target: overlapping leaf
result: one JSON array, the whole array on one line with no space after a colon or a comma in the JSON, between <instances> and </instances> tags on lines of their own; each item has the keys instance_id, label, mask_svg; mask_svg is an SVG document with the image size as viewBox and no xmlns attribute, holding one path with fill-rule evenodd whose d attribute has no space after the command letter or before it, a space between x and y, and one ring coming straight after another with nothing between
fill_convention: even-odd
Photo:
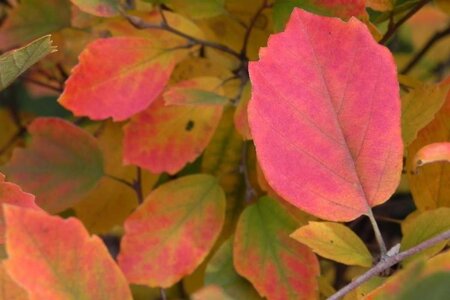
<instances>
[{"instance_id":1,"label":"overlapping leaf","mask_svg":"<svg viewBox=\"0 0 450 300\"><path fill-rule=\"evenodd\" d=\"M202 0L192 0L188 1L182 0L166 0L165 3L176 11L185 14L194 19L208 18L216 16L225 13L225 0L210 0L206 1Z\"/></svg>"},{"instance_id":2,"label":"overlapping leaf","mask_svg":"<svg viewBox=\"0 0 450 300\"><path fill-rule=\"evenodd\" d=\"M13 10L0 29L0 49L7 50L16 47L40 37L70 26L71 13L69 0L48 0L44 1L38 0L22 0Z\"/></svg>"},{"instance_id":3,"label":"overlapping leaf","mask_svg":"<svg viewBox=\"0 0 450 300\"><path fill-rule=\"evenodd\" d=\"M417 168L427 164L441 162L450 162L450 143L446 142L440 143L435 143L427 145L423 147L415 154L414 159L414 171L417 172Z\"/></svg>"},{"instance_id":4,"label":"overlapping leaf","mask_svg":"<svg viewBox=\"0 0 450 300\"><path fill-rule=\"evenodd\" d=\"M243 175L240 169L244 144L241 138L234 128L233 123L233 115L235 110L229 107L224 110L224 114L212 139L205 151L202 157L201 171L216 176L220 184L225 191L227 200L226 211L226 219L224 227L223 236L228 237L234 229L237 219L245 206L245 184Z\"/></svg>"},{"instance_id":5,"label":"overlapping leaf","mask_svg":"<svg viewBox=\"0 0 450 300\"><path fill-rule=\"evenodd\" d=\"M57 50L52 45L51 36L48 35L38 39L29 44L24 47L5 53L0 56L0 91L4 89L12 83L13 81L30 67L44 57Z\"/></svg>"},{"instance_id":6,"label":"overlapping leaf","mask_svg":"<svg viewBox=\"0 0 450 300\"><path fill-rule=\"evenodd\" d=\"M285 31L270 38L267 48L261 50L260 61L250 63L250 76L253 84L252 99L249 104L249 122L259 161L269 183L280 196L304 210L322 218L335 221L351 220L369 211L371 207L385 202L395 190L399 181L402 162L402 145L400 129L400 104L395 65L389 51L375 42L366 27L355 18L346 23L338 19L317 16L296 8L293 13Z\"/></svg>"},{"instance_id":7,"label":"overlapping leaf","mask_svg":"<svg viewBox=\"0 0 450 300\"><path fill-rule=\"evenodd\" d=\"M32 300L42 299L63 300L71 299L114 300L132 300L131 293L125 278L100 239L96 236L90 237L79 221L73 218L64 220L59 217L50 216L43 212L8 205L5 209L5 216L7 227L6 240L8 259L5 264L8 272L15 281L26 290Z\"/></svg>"},{"instance_id":8,"label":"overlapping leaf","mask_svg":"<svg viewBox=\"0 0 450 300\"><path fill-rule=\"evenodd\" d=\"M3 204L7 204L12 205L34 209L40 209L35 203L35 197L32 195L21 190L21 188L14 183L6 182L4 175L0 173L0 244L3 244L4 242L5 227L3 213Z\"/></svg>"},{"instance_id":9,"label":"overlapping leaf","mask_svg":"<svg viewBox=\"0 0 450 300\"><path fill-rule=\"evenodd\" d=\"M219 78L211 77L197 77L179 83L167 89L163 96L165 100L166 105L223 105L227 104L228 100L225 96L223 96L222 82Z\"/></svg>"},{"instance_id":10,"label":"overlapping leaf","mask_svg":"<svg viewBox=\"0 0 450 300\"><path fill-rule=\"evenodd\" d=\"M211 249L219 235L223 225L225 216L225 194L213 176L200 174L183 177L160 186L149 195L144 202L125 222L125 233L121 245L121 252L118 258L119 263L129 282L154 287L169 287L185 276L193 272L197 266L201 263Z\"/></svg>"},{"instance_id":11,"label":"overlapping leaf","mask_svg":"<svg viewBox=\"0 0 450 300\"><path fill-rule=\"evenodd\" d=\"M118 15L120 10L120 0L71 0L72 4L73 3L83 11L97 16L104 17L110 17Z\"/></svg>"},{"instance_id":12,"label":"overlapping leaf","mask_svg":"<svg viewBox=\"0 0 450 300\"><path fill-rule=\"evenodd\" d=\"M411 191L415 203L418 209L422 211L436 208L444 206L450 206L450 186L448 183L450 180L450 164L444 162L425 165L415 172L416 165L415 157L419 150L425 146L433 143L450 141L450 94L448 94L446 101L431 123L430 123L418 133L417 138L407 149L408 154L406 164L407 170L407 174Z\"/></svg>"},{"instance_id":13,"label":"overlapping leaf","mask_svg":"<svg viewBox=\"0 0 450 300\"><path fill-rule=\"evenodd\" d=\"M71 111L77 116L87 116L92 119L99 120L112 117L116 121L124 120L148 107L158 96L166 85L171 74L175 63L175 51L166 49L155 40L136 37L113 37L115 38L99 39L89 44L79 57L79 63L72 71L71 75L66 83L65 89L59 100L62 105Z\"/></svg>"},{"instance_id":14,"label":"overlapping leaf","mask_svg":"<svg viewBox=\"0 0 450 300\"><path fill-rule=\"evenodd\" d=\"M388 279L385 283L380 286L367 295L364 299L367 300L378 300L389 299L389 297L398 297L405 287L407 287L421 279L426 278L426 277L439 272L450 272L450 251L445 252L432 258L426 262L420 261L410 265L406 268Z\"/></svg>"},{"instance_id":15,"label":"overlapping leaf","mask_svg":"<svg viewBox=\"0 0 450 300\"><path fill-rule=\"evenodd\" d=\"M221 287L225 294L229 296L232 299L239 299L254 300L261 299L250 283L245 279L238 275L234 268L232 252L232 240L227 240L219 249L212 258L208 264L205 275L205 286L216 286Z\"/></svg>"},{"instance_id":16,"label":"overlapping leaf","mask_svg":"<svg viewBox=\"0 0 450 300\"><path fill-rule=\"evenodd\" d=\"M288 214L276 200L268 197L263 197L255 204L249 207L242 213L235 233L233 254L235 267L239 274L247 278L261 295L273 300L304 299L314 299L318 296L317 277L319 273L319 267L317 259L311 250L290 238L289 234L297 228L300 224Z\"/></svg>"},{"instance_id":17,"label":"overlapping leaf","mask_svg":"<svg viewBox=\"0 0 450 300\"><path fill-rule=\"evenodd\" d=\"M90 135L78 127L62 119L54 118L37 118L27 127L32 139L26 149L16 149L11 159L2 169L10 181L17 183L26 191L35 194L38 205L50 212L59 212L72 206L92 188L103 175L103 159L97 141Z\"/></svg>"},{"instance_id":18,"label":"overlapping leaf","mask_svg":"<svg viewBox=\"0 0 450 300\"><path fill-rule=\"evenodd\" d=\"M324 222L309 222L309 224L298 229L291 235L292 238L310 247L313 251L322 256L349 265L357 265L365 267L370 267L372 264L372 256L362 240L350 229L346 226L338 223Z\"/></svg>"},{"instance_id":19,"label":"overlapping leaf","mask_svg":"<svg viewBox=\"0 0 450 300\"><path fill-rule=\"evenodd\" d=\"M343 1L329 0L276 0L273 10L275 30L278 31L282 30L290 15L295 6L320 15L338 17L347 20L353 16L360 16L364 14L366 0L347 0Z\"/></svg>"},{"instance_id":20,"label":"overlapping leaf","mask_svg":"<svg viewBox=\"0 0 450 300\"><path fill-rule=\"evenodd\" d=\"M105 176L99 181L98 185L77 203L74 207L77 216L91 233L105 233L115 225L121 225L128 216L138 206L138 201L135 191L122 183L107 176ZM123 137L122 128L124 124L109 122L106 123L98 135L97 139L104 158L105 174L133 182L137 177L137 172L136 167L126 166L122 166L122 149L121 145ZM157 180L158 176L142 171L141 174L141 185L144 196L148 194Z\"/></svg>"},{"instance_id":21,"label":"overlapping leaf","mask_svg":"<svg viewBox=\"0 0 450 300\"><path fill-rule=\"evenodd\" d=\"M402 80L411 90L406 94L402 96L402 136L406 147L417 137L417 132L431 122L436 114L442 106L450 87L450 79L437 84L426 84L403 78Z\"/></svg>"},{"instance_id":22,"label":"overlapping leaf","mask_svg":"<svg viewBox=\"0 0 450 300\"><path fill-rule=\"evenodd\" d=\"M165 106L164 101L161 97L147 109L133 117L130 122L125 128L124 145L124 161L128 164L134 164L149 170L153 173L158 173L165 172L173 174L182 169L187 163L195 160L203 151L210 141L219 122L222 112L222 106L212 105Z\"/></svg>"},{"instance_id":23,"label":"overlapping leaf","mask_svg":"<svg viewBox=\"0 0 450 300\"><path fill-rule=\"evenodd\" d=\"M407 250L450 229L450 208L446 207L442 207L437 209L423 212L408 223L408 226L403 226L403 237L400 250ZM437 253L445 247L446 241L440 243L404 260L404 262L409 262L419 257L423 257L427 258Z\"/></svg>"}]
</instances>

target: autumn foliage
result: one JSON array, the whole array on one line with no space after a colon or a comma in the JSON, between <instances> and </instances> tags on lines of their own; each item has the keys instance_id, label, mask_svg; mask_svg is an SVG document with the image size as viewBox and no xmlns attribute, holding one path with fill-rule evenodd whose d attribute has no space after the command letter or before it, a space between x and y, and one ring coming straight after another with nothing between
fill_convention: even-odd
<instances>
[{"instance_id":1,"label":"autumn foliage","mask_svg":"<svg viewBox=\"0 0 450 300\"><path fill-rule=\"evenodd\" d=\"M366 299L448 299L450 276L450 112L450 5L444 0L210 0L0 0L0 270L0 300L29 300L102 299L106 300L175 299L215 300Z\"/></svg>"}]
</instances>

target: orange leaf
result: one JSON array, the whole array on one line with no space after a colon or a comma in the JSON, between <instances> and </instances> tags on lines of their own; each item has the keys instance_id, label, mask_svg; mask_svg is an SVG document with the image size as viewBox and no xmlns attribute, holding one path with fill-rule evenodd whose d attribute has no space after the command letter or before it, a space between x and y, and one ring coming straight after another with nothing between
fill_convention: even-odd
<instances>
[{"instance_id":1,"label":"orange leaf","mask_svg":"<svg viewBox=\"0 0 450 300\"><path fill-rule=\"evenodd\" d=\"M364 24L354 18L346 23L338 19L317 16L296 8L293 13L285 31L270 37L267 48L261 49L259 61L250 63L250 75L253 86L252 98L249 104L249 122L259 161L269 184L284 199L305 211L324 219L335 221L348 221L370 212L370 208L386 201L395 191L401 175L403 145L400 130L400 104L396 68L391 54L388 49L377 44Z\"/></svg>"},{"instance_id":2,"label":"orange leaf","mask_svg":"<svg viewBox=\"0 0 450 300\"><path fill-rule=\"evenodd\" d=\"M440 143L434 143L427 145L423 147L415 154L414 161L414 168L416 172L417 168L427 164L439 162L450 162L450 143L446 142Z\"/></svg>"},{"instance_id":3,"label":"orange leaf","mask_svg":"<svg viewBox=\"0 0 450 300\"><path fill-rule=\"evenodd\" d=\"M149 170L153 173L167 172L171 174L175 174L184 167L187 163L195 160L203 151L209 143L220 120L222 113L222 107L215 105L166 106L161 97L146 110L138 114L132 118L130 123L125 127L124 146L124 161L128 164L135 164Z\"/></svg>"},{"instance_id":4,"label":"orange leaf","mask_svg":"<svg viewBox=\"0 0 450 300\"><path fill-rule=\"evenodd\" d=\"M225 195L215 178L209 175L191 175L166 183L155 190L147 197L145 201L125 222L125 233L121 245L121 252L118 258L119 263L126 276L131 283L153 286L169 287L178 281L184 276L192 273L203 260L211 249L219 235L223 225L225 216Z\"/></svg>"},{"instance_id":5,"label":"orange leaf","mask_svg":"<svg viewBox=\"0 0 450 300\"><path fill-rule=\"evenodd\" d=\"M29 294L31 300L40 300L44 299L55 300L79 299L106 300L131 300L131 293L125 278L100 239L96 236L90 237L79 221L73 218L64 220L59 217L50 216L43 212L12 206L5 206L5 217L7 226L6 239L8 258L5 264L8 272L14 280L22 286Z\"/></svg>"},{"instance_id":6,"label":"orange leaf","mask_svg":"<svg viewBox=\"0 0 450 300\"><path fill-rule=\"evenodd\" d=\"M162 91L169 79L175 63L174 50L166 50L154 40L146 38L134 37L114 37L116 38L99 39L89 44L85 50L80 54L79 63L72 71L71 75L67 81L65 89L58 101L77 116L87 116L95 121L111 117L117 121L125 120L148 107Z\"/></svg>"},{"instance_id":7,"label":"orange leaf","mask_svg":"<svg viewBox=\"0 0 450 300\"><path fill-rule=\"evenodd\" d=\"M0 244L4 244L4 238L5 230L3 214L3 204L7 204L12 205L34 209L40 209L35 203L35 199L34 195L27 193L22 191L20 187L13 183L5 182L5 176L0 172Z\"/></svg>"}]
</instances>

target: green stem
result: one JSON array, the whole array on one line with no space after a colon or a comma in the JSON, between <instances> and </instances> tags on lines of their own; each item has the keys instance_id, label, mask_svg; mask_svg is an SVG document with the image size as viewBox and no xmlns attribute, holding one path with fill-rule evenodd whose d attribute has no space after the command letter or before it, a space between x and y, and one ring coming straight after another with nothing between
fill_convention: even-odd
<instances>
[{"instance_id":1,"label":"green stem","mask_svg":"<svg viewBox=\"0 0 450 300\"><path fill-rule=\"evenodd\" d=\"M373 228L375 236L376 239L380 249L380 255L381 259L385 258L387 254L387 249L377 222L375 218L371 209L367 215L368 216Z\"/></svg>"}]
</instances>

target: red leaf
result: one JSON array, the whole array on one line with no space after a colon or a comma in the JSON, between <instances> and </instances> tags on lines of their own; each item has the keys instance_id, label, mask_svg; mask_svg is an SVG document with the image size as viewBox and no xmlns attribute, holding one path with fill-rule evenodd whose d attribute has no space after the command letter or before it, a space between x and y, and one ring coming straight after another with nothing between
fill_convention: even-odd
<instances>
[{"instance_id":1,"label":"red leaf","mask_svg":"<svg viewBox=\"0 0 450 300\"><path fill-rule=\"evenodd\" d=\"M392 195L399 181L402 163L402 144L400 132L400 104L395 64L389 51L375 42L364 24L354 18L347 23L335 18L320 17L295 8L285 31L270 38L267 48L262 49L260 61L250 63L250 74L253 86L252 97L249 106L249 121L259 160L268 181L275 191L288 201L306 211L324 219L339 221L348 221L368 212L370 207L383 203Z\"/></svg>"},{"instance_id":2,"label":"red leaf","mask_svg":"<svg viewBox=\"0 0 450 300\"><path fill-rule=\"evenodd\" d=\"M79 63L72 71L71 75L66 83L66 87L58 102L78 116L87 116L95 121L111 117L117 121L125 120L148 107L162 91L167 83L175 64L174 51L165 50L153 39L133 37L117 37L105 39L99 39L89 44L79 57Z\"/></svg>"},{"instance_id":3,"label":"red leaf","mask_svg":"<svg viewBox=\"0 0 450 300\"><path fill-rule=\"evenodd\" d=\"M143 284L153 287L169 287L186 275L191 274L203 260L211 249L218 237L224 223L225 215L225 195L215 178L209 175L192 175L175 180L165 184L153 191L144 202L125 222L125 233L121 245L121 252L118 258L119 263L130 283Z\"/></svg>"},{"instance_id":4,"label":"red leaf","mask_svg":"<svg viewBox=\"0 0 450 300\"><path fill-rule=\"evenodd\" d=\"M102 155L97 142L93 136L69 122L56 118L36 118L27 128L32 138L26 149L15 149L9 163L2 168L10 180L17 183L26 190L36 195L39 206L51 212L60 212L70 207L83 197L90 189L94 187L103 175L103 162Z\"/></svg>"},{"instance_id":5,"label":"red leaf","mask_svg":"<svg viewBox=\"0 0 450 300\"><path fill-rule=\"evenodd\" d=\"M5 206L5 216L7 227L6 240L8 259L5 264L9 274L17 282L28 292L31 300L50 299L48 300L87 299L122 300L131 299L131 293L125 278L100 239L96 236L90 237L79 221L73 218L65 220L58 217L49 216L44 212L10 206Z\"/></svg>"},{"instance_id":6,"label":"red leaf","mask_svg":"<svg viewBox=\"0 0 450 300\"><path fill-rule=\"evenodd\" d=\"M4 238L5 230L3 214L3 204L8 204L23 207L35 209L40 209L35 203L35 197L31 194L22 191L18 185L11 183L5 181L5 176L0 173L0 244L4 244Z\"/></svg>"},{"instance_id":7,"label":"red leaf","mask_svg":"<svg viewBox=\"0 0 450 300\"><path fill-rule=\"evenodd\" d=\"M160 98L146 110L132 118L130 123L125 127L124 144L124 161L128 164L135 164L149 170L153 173L167 172L171 174L175 174L184 167L187 163L195 160L203 151L210 141L218 125L223 110L221 106L215 105L165 106L162 98Z\"/></svg>"}]
</instances>

